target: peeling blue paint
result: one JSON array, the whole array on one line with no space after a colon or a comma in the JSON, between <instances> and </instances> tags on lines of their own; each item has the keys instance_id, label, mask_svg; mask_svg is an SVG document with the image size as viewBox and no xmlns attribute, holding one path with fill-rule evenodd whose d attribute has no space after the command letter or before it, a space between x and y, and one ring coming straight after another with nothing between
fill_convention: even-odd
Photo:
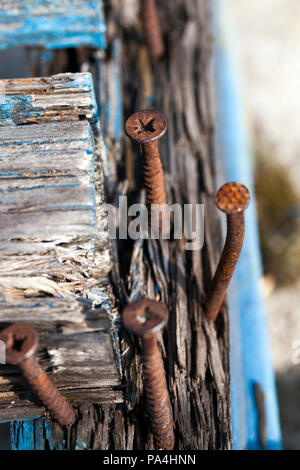
<instances>
[{"instance_id":1,"label":"peeling blue paint","mask_svg":"<svg viewBox=\"0 0 300 470\"><path fill-rule=\"evenodd\" d=\"M28 190L42 189L61 188L70 188L81 187L81 185L79 184L65 184L61 185L39 185L31 187L25 187L11 188L1 189L0 187L0 192L10 192Z\"/></svg>"},{"instance_id":2,"label":"peeling blue paint","mask_svg":"<svg viewBox=\"0 0 300 470\"><path fill-rule=\"evenodd\" d=\"M77 174L82 172L88 175L92 174L89 171L85 170L78 169L78 170L69 169L65 169L63 170L59 170L59 175L62 176L67 176L70 178L75 178L79 175ZM0 172L0 176L14 176L13 180L23 180L28 179L28 176L22 176L24 175L24 171L11 171L9 172ZM44 170L40 170L32 171L31 169L30 174L33 175L39 176L48 175L50 171ZM10 157L14 157L13 154L12 156L8 156ZM85 150L83 149L78 149L81 150Z\"/></svg>"},{"instance_id":3,"label":"peeling blue paint","mask_svg":"<svg viewBox=\"0 0 300 470\"><path fill-rule=\"evenodd\" d=\"M123 109L122 93L121 72L121 41L118 39L113 42L112 48L112 52L114 61L114 105L115 103L114 110L114 131L115 141L119 142L123 133L122 117Z\"/></svg>"},{"instance_id":4,"label":"peeling blue paint","mask_svg":"<svg viewBox=\"0 0 300 470\"><path fill-rule=\"evenodd\" d=\"M43 46L48 49L53 49L71 47L77 47L86 45L100 49L104 49L106 45L105 32L106 28L102 8L102 0L96 0L93 2L67 0L63 2L55 0L33 0L30 2L15 0L17 8L4 10L4 5L0 11L0 49L23 45L32 46Z\"/></svg>"},{"instance_id":5,"label":"peeling blue paint","mask_svg":"<svg viewBox=\"0 0 300 470\"><path fill-rule=\"evenodd\" d=\"M31 105L32 101L32 97L25 95L19 95L17 96L7 96L1 97L0 104L0 120L4 120L8 124L13 125L17 125L23 122L42 115L42 110L35 108Z\"/></svg>"},{"instance_id":6,"label":"peeling blue paint","mask_svg":"<svg viewBox=\"0 0 300 470\"><path fill-rule=\"evenodd\" d=\"M47 144L50 142L48 140L40 141L33 142L29 140L27 141L25 140L16 142L12 140L8 140L10 141L2 142L1 141L0 146L15 145L13 146L20 145L20 146L27 145L42 145ZM71 142L86 142L89 140L87 139L77 139L73 138L71 139L65 138L63 139L59 139L55 140L56 143ZM43 152L43 151L47 152L50 151L46 149L44 150L39 150L39 152ZM71 147L70 149L72 150L76 150ZM33 152L29 152L27 153L31 153Z\"/></svg>"},{"instance_id":7,"label":"peeling blue paint","mask_svg":"<svg viewBox=\"0 0 300 470\"><path fill-rule=\"evenodd\" d=\"M12 436L11 445L11 450L17 450L19 449L24 450L30 450L34 449L34 420L28 421L17 421L11 423L11 438Z\"/></svg>"}]
</instances>

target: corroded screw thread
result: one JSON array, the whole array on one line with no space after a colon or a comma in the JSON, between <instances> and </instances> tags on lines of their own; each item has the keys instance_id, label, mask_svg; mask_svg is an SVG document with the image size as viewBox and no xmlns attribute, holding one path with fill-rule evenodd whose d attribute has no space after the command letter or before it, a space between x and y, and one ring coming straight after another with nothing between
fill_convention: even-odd
<instances>
[{"instance_id":1,"label":"corroded screw thread","mask_svg":"<svg viewBox=\"0 0 300 470\"><path fill-rule=\"evenodd\" d=\"M32 356L20 363L20 368L23 374L32 388L37 394L41 401L50 412L60 423L62 425L69 427L75 422L75 413L72 407L67 402L53 384L45 373L41 368L35 356Z\"/></svg>"},{"instance_id":2,"label":"corroded screw thread","mask_svg":"<svg viewBox=\"0 0 300 470\"><path fill-rule=\"evenodd\" d=\"M159 234L168 233L169 229L168 223L162 224L165 219L165 207L166 197L164 185L164 174L158 148L158 141L165 133L167 129L167 123L165 118L161 113L151 110L142 110L131 115L126 122L125 130L128 136L137 143L141 144L144 161L144 178L146 190L146 200L149 216L150 225L155 218L158 223L158 228ZM154 214L153 220L150 214Z\"/></svg>"},{"instance_id":3,"label":"corroded screw thread","mask_svg":"<svg viewBox=\"0 0 300 470\"><path fill-rule=\"evenodd\" d=\"M144 157L144 178L146 190L146 195L147 205L150 209L152 204L160 205L166 203L166 197L164 185L164 174L160 157L158 149L157 141L155 142L142 145L142 149Z\"/></svg>"},{"instance_id":4,"label":"corroded screw thread","mask_svg":"<svg viewBox=\"0 0 300 470\"><path fill-rule=\"evenodd\" d=\"M245 221L244 210L247 208L250 201L250 195L248 189L242 184L232 182L224 185L219 189L215 199L217 207L227 213L227 232L226 239L222 254L212 281L210 290L207 296L205 304L205 314L210 321L215 321L221 308L227 289L240 255L243 245L245 230Z\"/></svg>"},{"instance_id":5,"label":"corroded screw thread","mask_svg":"<svg viewBox=\"0 0 300 470\"><path fill-rule=\"evenodd\" d=\"M143 366L144 386L147 408L149 416L150 424L154 439L155 449L172 450L174 447L173 419L165 375L164 366L155 335L144 337L142 341L143 345Z\"/></svg>"},{"instance_id":6,"label":"corroded screw thread","mask_svg":"<svg viewBox=\"0 0 300 470\"><path fill-rule=\"evenodd\" d=\"M141 13L143 25L144 30L150 52L151 55L154 60L158 60L163 56L165 49L159 20L156 5L154 0L141 0Z\"/></svg>"},{"instance_id":7,"label":"corroded screw thread","mask_svg":"<svg viewBox=\"0 0 300 470\"><path fill-rule=\"evenodd\" d=\"M67 402L59 392L42 369L39 364L35 354L38 347L38 338L35 330L27 325L19 324L14 324L0 332L0 340L5 343L6 363L19 366L24 376L32 388L46 407L59 422L62 425L69 427L75 422L75 413L73 409Z\"/></svg>"},{"instance_id":8,"label":"corroded screw thread","mask_svg":"<svg viewBox=\"0 0 300 470\"><path fill-rule=\"evenodd\" d=\"M148 299L141 299L126 306L123 312L122 318L124 326L130 331L141 337L143 354L142 356L143 364L144 389L151 430L153 435L155 448L163 450L172 450L175 442L173 416L167 386L164 367L155 332L162 328L167 323L168 313L166 309L161 303Z\"/></svg>"}]
</instances>

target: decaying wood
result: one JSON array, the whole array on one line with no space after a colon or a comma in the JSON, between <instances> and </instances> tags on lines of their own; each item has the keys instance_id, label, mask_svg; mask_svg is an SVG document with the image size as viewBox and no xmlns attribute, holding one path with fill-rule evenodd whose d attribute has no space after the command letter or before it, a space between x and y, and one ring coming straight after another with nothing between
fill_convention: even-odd
<instances>
[{"instance_id":1,"label":"decaying wood","mask_svg":"<svg viewBox=\"0 0 300 470\"><path fill-rule=\"evenodd\" d=\"M215 183L214 121L212 95L212 46L210 1L165 2L158 5L166 40L167 56L157 64L151 64L148 53L142 40L139 25L133 24L130 31L126 23L123 45L123 89L126 118L134 111L148 107L154 89L155 95L152 107L163 112L168 120L168 132L161 145L161 154L167 175L166 182L169 203L203 203L205 208L205 243L200 251L184 251L181 242L137 241L134 246L127 281L128 294L131 300L144 295L164 301L168 307L170 317L167 329L160 340L163 352L175 422L176 449L226 449L231 447L228 316L224 307L216 326L208 324L203 315L203 301L219 256L221 240L218 215L213 202ZM118 426L111 427L111 438L125 448L149 448L153 446L147 423L143 418L145 412L142 390L139 350L125 334L121 343L123 354L123 380L127 384L126 409L117 410ZM142 163L139 149L127 141L125 156L126 164L117 160L113 151L109 154L116 167L124 166L129 179L134 174L135 191L128 193L132 202L139 202L142 183L141 173ZM121 252L120 264L128 263ZM119 284L120 297L123 287Z\"/></svg>"},{"instance_id":2,"label":"decaying wood","mask_svg":"<svg viewBox=\"0 0 300 470\"><path fill-rule=\"evenodd\" d=\"M94 90L91 75L87 73L73 74L70 73L66 74L58 74L51 77L47 77L31 79L17 79L1 80L0 91L1 95L0 108L0 126L19 125L34 123L77 120L86 118L90 121L95 122L97 118L97 109L94 96Z\"/></svg>"},{"instance_id":3,"label":"decaying wood","mask_svg":"<svg viewBox=\"0 0 300 470\"><path fill-rule=\"evenodd\" d=\"M105 140L108 148L108 163L103 156L107 198L115 202L120 194L128 194L129 204L144 201L141 155L138 148L119 136L113 117L119 114L120 97L117 93L117 75L123 82L124 114L125 119L134 111L150 106L163 112L168 120L168 132L162 141L161 153L166 174L166 190L169 203L203 203L205 207L205 239L203 249L196 251L185 251L183 241L121 241L112 244L111 256L114 261L111 273L116 293L121 305L142 296L148 296L164 302L169 310L169 324L159 339L164 360L175 423L176 449L227 449L231 447L231 430L229 372L229 338L227 308L223 308L216 325L210 325L203 316L204 299L220 253L221 239L218 215L214 206L215 176L214 121L212 95L212 46L210 0L175 0L157 3L167 50L165 57L157 64L151 63L137 15L129 12L138 11L138 0L127 0L123 2L110 2L107 6L107 14L109 46L107 56L96 54L88 69L93 72L100 108ZM71 434L71 447L95 449L153 449L153 443L145 412L139 342L121 329L120 338L122 382L125 388L125 402L120 404L80 405L80 417ZM54 425L46 422L54 434L47 438L45 421L34 420L34 448L63 448L64 444ZM20 428L16 424L15 439L22 439ZM119 316L114 312L114 327L119 327Z\"/></svg>"},{"instance_id":4,"label":"decaying wood","mask_svg":"<svg viewBox=\"0 0 300 470\"><path fill-rule=\"evenodd\" d=\"M122 402L118 369L112 345L110 318L115 307L109 276L111 263L101 207L103 199L103 181L100 161L101 139L99 133L93 131L97 115L90 74L66 74L45 79L23 80L8 80L0 83L7 94L2 97L2 111L0 121L0 323L28 323L38 330L40 341L39 355L41 363L60 390L72 401L99 402ZM34 397L15 368L5 365L0 368L0 420L42 415L44 410ZM14 108L23 103L23 114ZM95 194L95 176L97 180L97 198Z\"/></svg>"}]
</instances>

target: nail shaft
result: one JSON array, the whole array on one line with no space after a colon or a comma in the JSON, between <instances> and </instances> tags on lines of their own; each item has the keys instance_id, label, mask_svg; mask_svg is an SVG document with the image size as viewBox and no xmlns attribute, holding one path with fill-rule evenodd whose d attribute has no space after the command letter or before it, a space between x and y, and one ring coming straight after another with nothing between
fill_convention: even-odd
<instances>
[{"instance_id":1,"label":"nail shaft","mask_svg":"<svg viewBox=\"0 0 300 470\"><path fill-rule=\"evenodd\" d=\"M0 340L4 341L6 346L6 359L7 363L17 365L20 367L22 373L41 401L54 417L58 420L61 425L69 427L75 422L75 413L73 409L67 402L50 380L46 374L41 368L35 355L38 345L37 335L33 329L27 325L15 324L3 330L0 334Z\"/></svg>"},{"instance_id":2,"label":"nail shaft","mask_svg":"<svg viewBox=\"0 0 300 470\"><path fill-rule=\"evenodd\" d=\"M153 435L155 448L158 450L173 450L175 440L173 430L174 426L171 406L167 386L164 367L155 332L166 324L168 316L166 308L157 302L147 299L143 299L128 305L123 312L123 323L127 329L140 336L141 336L144 385L144 389L151 430Z\"/></svg>"},{"instance_id":3,"label":"nail shaft","mask_svg":"<svg viewBox=\"0 0 300 470\"><path fill-rule=\"evenodd\" d=\"M134 141L141 144L144 162L144 178L146 190L146 201L149 214L150 223L155 220L157 224L157 229L160 235L163 231L168 233L169 229L168 221L163 225L166 197L164 183L164 175L158 147L158 141L165 133L167 129L167 123L164 116L158 112L150 110L144 110L135 113L129 117L126 123L125 129L128 136ZM153 214L153 218L151 218L151 211Z\"/></svg>"},{"instance_id":4,"label":"nail shaft","mask_svg":"<svg viewBox=\"0 0 300 470\"><path fill-rule=\"evenodd\" d=\"M141 12L143 27L151 56L155 60L160 59L163 55L165 50L164 43L162 35L160 23L155 2L155 0L141 0Z\"/></svg>"},{"instance_id":5,"label":"nail shaft","mask_svg":"<svg viewBox=\"0 0 300 470\"><path fill-rule=\"evenodd\" d=\"M144 387L146 397L150 423L154 439L156 449L173 449L174 445L173 423L173 419L165 375L164 367L160 351L158 347L157 340L155 335L151 335L142 339L143 357L143 365Z\"/></svg>"},{"instance_id":6,"label":"nail shaft","mask_svg":"<svg viewBox=\"0 0 300 470\"><path fill-rule=\"evenodd\" d=\"M142 144L142 150L144 157L144 177L146 190L147 206L150 207L154 204L160 205L166 203L166 198L164 186L164 174L160 157L158 147L157 141L150 143L146 144Z\"/></svg>"},{"instance_id":7,"label":"nail shaft","mask_svg":"<svg viewBox=\"0 0 300 470\"><path fill-rule=\"evenodd\" d=\"M40 366L35 356L33 356L19 364L20 368L24 376L27 380L31 387L36 393L44 405L49 411L58 421L61 425L69 427L75 422L75 413L73 409L52 383L49 378Z\"/></svg>"},{"instance_id":8,"label":"nail shaft","mask_svg":"<svg viewBox=\"0 0 300 470\"><path fill-rule=\"evenodd\" d=\"M212 281L210 289L205 302L205 313L207 318L212 321L215 321L221 308L225 295L236 265L238 261L243 244L245 231L245 220L244 211L248 206L250 199L250 195L248 190L243 184L234 183L228 183L222 186L217 193L215 201L218 208L227 213L227 232L226 239L222 254Z\"/></svg>"}]
</instances>

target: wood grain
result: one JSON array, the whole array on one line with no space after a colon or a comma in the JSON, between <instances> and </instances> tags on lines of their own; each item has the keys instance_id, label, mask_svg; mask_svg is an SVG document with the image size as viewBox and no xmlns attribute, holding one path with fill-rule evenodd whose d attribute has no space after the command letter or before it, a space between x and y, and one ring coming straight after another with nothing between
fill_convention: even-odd
<instances>
[{"instance_id":1,"label":"wood grain","mask_svg":"<svg viewBox=\"0 0 300 470\"><path fill-rule=\"evenodd\" d=\"M130 142L121 139L122 151L120 158L118 131L112 132L117 122L111 119L117 115L118 100L109 93L110 84L114 83L116 71L122 75L125 120L134 111L151 107L164 113L168 121L168 131L159 144L166 177L167 203L203 203L205 207L205 243L201 250L189 251L184 250L184 241L118 241L112 275L118 297L123 303L144 296L163 301L169 309L169 323L162 335L158 337L164 360L175 425L176 449L230 449L232 444L230 404L229 349L229 329L226 302L216 324L210 326L203 314L204 299L220 254L221 238L219 215L214 205L216 153L214 143L212 52L213 45L210 0L175 0L157 3L166 43L166 56L158 63L152 63L145 45L142 31L136 17L132 18L130 33L118 1L107 20L113 22L117 17L119 30L113 37L108 58L99 60L100 71L95 70L95 75L103 78L101 90L107 90L99 96L103 108L111 111L105 118L105 137L109 153L108 187L111 191L110 199L115 200L129 188L127 195L132 203L144 201L142 160L139 148ZM153 442L145 412L139 341L122 331L121 342L123 380L126 385L126 404L110 406L109 413L105 407L81 406L82 419L75 430L84 429L80 435L89 449L153 449ZM119 58L114 55L114 41L121 41ZM72 446L77 447L78 437L73 433ZM128 177L128 184L119 178Z\"/></svg>"},{"instance_id":2,"label":"wood grain","mask_svg":"<svg viewBox=\"0 0 300 470\"><path fill-rule=\"evenodd\" d=\"M39 357L42 365L65 396L75 402L121 402L122 396L116 355L113 351L110 317L115 307L109 275L111 265L107 235L102 229L103 217L101 210L103 199L103 183L101 162L101 136L95 131L97 111L94 99L90 74L67 74L41 79L5 81L6 97L12 100L30 96L30 110L24 104L24 116L16 121L9 115L2 113L0 131L0 325L18 322L27 323L37 329L40 339ZM0 421L40 415L45 411L27 387L16 368L4 364L0 369ZM38 116L31 109L37 104ZM97 179L97 199L95 188Z\"/></svg>"},{"instance_id":3,"label":"wood grain","mask_svg":"<svg viewBox=\"0 0 300 470\"><path fill-rule=\"evenodd\" d=\"M93 84L91 75L88 73L78 73L76 74L68 73L66 74L59 74L49 77L22 79L9 79L0 81L0 126L17 125L54 121L62 121L77 120L86 118L93 122L97 121L97 106L95 101Z\"/></svg>"},{"instance_id":4,"label":"wood grain","mask_svg":"<svg viewBox=\"0 0 300 470\"><path fill-rule=\"evenodd\" d=\"M169 0L157 2L166 44L166 55L159 63L153 64L150 60L138 18L138 0L110 1L107 10L109 48L106 55L96 54L86 66L93 72L103 125L105 142L108 149L108 160L102 153L108 199L117 202L119 195L128 194L130 203L143 202L145 198L142 174L142 161L139 148L124 139L120 121L120 79L123 86L123 111L125 119L133 112L150 106L163 112L168 120L168 132L161 143L161 153L166 174L166 189L168 201L180 203L195 202L205 204L205 244L200 251L189 252L183 249L183 241L117 241L112 244L110 255L113 262L111 274L118 299L122 305L141 296L148 296L164 302L169 309L169 325L158 339L164 360L175 423L176 449L230 449L232 444L230 405L229 348L229 329L226 302L215 326L208 324L203 314L204 299L220 254L221 240L219 217L214 205L216 152L215 145L212 62L213 50L211 4L210 0ZM154 449L145 409L139 341L120 329L120 311L116 309L110 313L117 340L114 344L116 352L120 333L121 367L125 398L124 403L79 404L80 418L71 432L71 449ZM30 448L65 448L64 439L52 422L38 419L30 423L32 440ZM24 444L22 438L26 423L15 423L13 427L14 441L19 449Z\"/></svg>"}]
</instances>

